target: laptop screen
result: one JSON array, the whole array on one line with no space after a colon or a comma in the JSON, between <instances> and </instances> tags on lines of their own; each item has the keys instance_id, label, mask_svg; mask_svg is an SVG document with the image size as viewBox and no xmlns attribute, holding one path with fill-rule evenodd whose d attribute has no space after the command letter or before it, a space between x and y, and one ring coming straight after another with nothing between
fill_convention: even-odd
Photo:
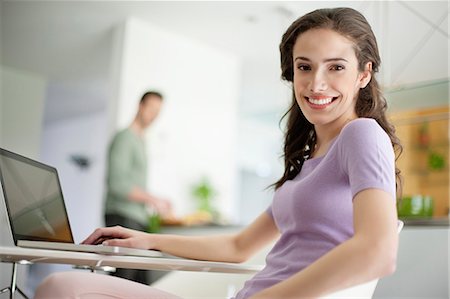
<instances>
[{"instance_id":1,"label":"laptop screen","mask_svg":"<svg viewBox=\"0 0 450 299\"><path fill-rule=\"evenodd\" d=\"M73 243L73 238L56 169L52 167L8 151L0 148L0 179L6 204L9 219L15 243L19 240L50 241Z\"/></svg>"}]
</instances>

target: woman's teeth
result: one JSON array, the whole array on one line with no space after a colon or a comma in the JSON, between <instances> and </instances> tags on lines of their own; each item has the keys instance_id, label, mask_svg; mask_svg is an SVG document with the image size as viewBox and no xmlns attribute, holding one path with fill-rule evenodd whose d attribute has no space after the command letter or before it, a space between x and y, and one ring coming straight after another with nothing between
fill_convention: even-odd
<instances>
[{"instance_id":1,"label":"woman's teeth","mask_svg":"<svg viewBox=\"0 0 450 299\"><path fill-rule=\"evenodd\" d=\"M326 105L332 102L334 98L332 97L328 98L317 99L307 98L307 100L311 103L315 105Z\"/></svg>"}]
</instances>

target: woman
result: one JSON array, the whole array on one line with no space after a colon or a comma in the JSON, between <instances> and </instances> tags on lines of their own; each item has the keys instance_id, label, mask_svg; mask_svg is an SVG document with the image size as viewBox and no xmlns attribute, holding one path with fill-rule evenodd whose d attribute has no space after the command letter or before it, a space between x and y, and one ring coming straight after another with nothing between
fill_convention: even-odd
<instances>
[{"instance_id":1,"label":"woman","mask_svg":"<svg viewBox=\"0 0 450 299\"><path fill-rule=\"evenodd\" d=\"M276 190L272 205L245 229L236 235L209 237L190 237L147 234L118 227L98 229L83 242L89 244L103 243L109 245L155 249L186 258L228 262L242 262L268 243L278 239L266 259L266 267L246 283L235 298L314 298L390 274L395 270L398 241L396 209L396 176L399 172L395 167L394 149L400 149L399 142L385 115L386 103L380 91L374 74L378 71L380 60L375 37L365 18L357 11L348 8L318 9L303 16L292 24L284 35L280 46L282 77L293 84L293 102L287 113L288 118L284 150L285 172L274 185ZM93 274L68 273L55 275L44 282L37 291L36 298L67 297L87 298L89 294L117 297L174 298L169 294L131 282Z\"/></svg>"}]
</instances>

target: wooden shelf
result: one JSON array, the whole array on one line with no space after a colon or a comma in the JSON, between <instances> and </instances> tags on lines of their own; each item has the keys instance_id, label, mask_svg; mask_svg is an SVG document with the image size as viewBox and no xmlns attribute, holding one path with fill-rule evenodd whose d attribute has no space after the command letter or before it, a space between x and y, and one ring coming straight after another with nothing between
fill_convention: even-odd
<instances>
[{"instance_id":1,"label":"wooden shelf","mask_svg":"<svg viewBox=\"0 0 450 299\"><path fill-rule=\"evenodd\" d=\"M433 197L435 206L434 213L434 217L448 216L449 206L449 130L449 106L415 111L408 111L395 113L390 115L390 119L396 128L396 132L403 146L403 152L397 162L397 166L401 171L404 183L403 196L415 194L426 194ZM442 156L444 169L430 169L429 155L434 152ZM424 131L426 132L427 144L425 145L419 144L423 137Z\"/></svg>"}]
</instances>

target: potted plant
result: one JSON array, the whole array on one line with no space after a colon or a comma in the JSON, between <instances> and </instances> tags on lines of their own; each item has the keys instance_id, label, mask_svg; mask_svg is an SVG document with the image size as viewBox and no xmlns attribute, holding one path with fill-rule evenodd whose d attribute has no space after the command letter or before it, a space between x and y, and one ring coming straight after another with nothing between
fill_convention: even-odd
<instances>
[{"instance_id":1,"label":"potted plant","mask_svg":"<svg viewBox=\"0 0 450 299\"><path fill-rule=\"evenodd\" d=\"M213 200L216 195L217 194L209 180L204 176L197 184L193 185L192 190L192 195L196 202L197 210L186 219L185 219L188 223L195 224L210 224L216 222L219 218L219 214L214 207Z\"/></svg>"}]
</instances>

